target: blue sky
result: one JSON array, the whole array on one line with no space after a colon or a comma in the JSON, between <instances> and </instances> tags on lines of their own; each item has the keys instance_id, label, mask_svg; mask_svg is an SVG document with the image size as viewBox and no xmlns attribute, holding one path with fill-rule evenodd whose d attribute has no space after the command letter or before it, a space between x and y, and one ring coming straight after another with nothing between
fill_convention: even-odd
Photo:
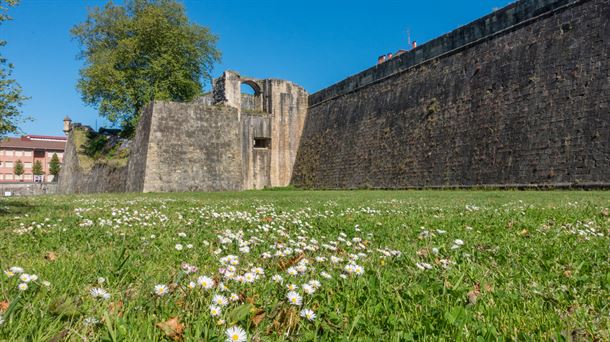
<instances>
[{"instance_id":1,"label":"blue sky","mask_svg":"<svg viewBox=\"0 0 610 342\"><path fill-rule=\"evenodd\" d=\"M315 92L375 64L377 56L407 47L407 28L411 33L411 37L421 44L513 2L505 0L358 1L328 0L324 1L234 0L184 0L187 12L192 21L209 27L220 38L218 46L223 54L222 62L215 67L215 77L227 68L252 77L286 79L301 85L310 92ZM97 0L21 0L21 4L9 12L14 20L0 25L0 38L9 41L1 53L15 65L14 76L23 87L25 95L31 97L23 107L24 114L33 118L33 122L23 125L24 132L30 134L62 135L62 118L68 114L74 121L98 127L107 124L97 116L96 110L84 104L75 88L81 63L76 57L79 47L69 34L70 28L85 19L88 7L101 6L107 1Z\"/></svg>"}]
</instances>

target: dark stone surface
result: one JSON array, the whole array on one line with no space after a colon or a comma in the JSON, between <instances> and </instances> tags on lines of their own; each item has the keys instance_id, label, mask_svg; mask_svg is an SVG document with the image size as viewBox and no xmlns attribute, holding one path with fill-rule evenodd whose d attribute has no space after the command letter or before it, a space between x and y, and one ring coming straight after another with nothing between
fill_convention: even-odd
<instances>
[{"instance_id":1,"label":"dark stone surface","mask_svg":"<svg viewBox=\"0 0 610 342\"><path fill-rule=\"evenodd\" d=\"M399 188L418 187L545 184L562 186L610 184L610 87L608 53L609 47L609 1L603 0L556 1L531 0L519 2L437 39L411 52L357 75L310 96L308 113L291 183L301 187L324 188Z\"/></svg>"}]
</instances>

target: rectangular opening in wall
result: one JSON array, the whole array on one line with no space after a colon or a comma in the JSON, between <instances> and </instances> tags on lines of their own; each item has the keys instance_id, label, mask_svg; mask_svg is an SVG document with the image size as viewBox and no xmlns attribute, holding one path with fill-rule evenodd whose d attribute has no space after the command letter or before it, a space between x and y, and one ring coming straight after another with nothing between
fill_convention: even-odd
<instances>
[{"instance_id":1,"label":"rectangular opening in wall","mask_svg":"<svg viewBox=\"0 0 610 342\"><path fill-rule=\"evenodd\" d=\"M267 149L271 148L271 139L269 138L254 138L254 148L261 149Z\"/></svg>"}]
</instances>

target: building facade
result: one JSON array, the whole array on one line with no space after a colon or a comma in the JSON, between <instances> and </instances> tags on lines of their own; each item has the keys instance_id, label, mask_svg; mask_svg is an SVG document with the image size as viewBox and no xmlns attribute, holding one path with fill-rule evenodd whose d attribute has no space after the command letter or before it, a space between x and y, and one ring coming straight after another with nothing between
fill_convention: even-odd
<instances>
[{"instance_id":1,"label":"building facade","mask_svg":"<svg viewBox=\"0 0 610 342\"><path fill-rule=\"evenodd\" d=\"M61 164L63 162L63 158L67 137L62 137L33 135L26 135L21 137L7 138L0 141L0 182L4 183L19 182L52 182L54 177L49 172L50 162L54 154L58 155ZM40 161L44 175L38 176L33 175L33 168L36 161ZM15 165L19 160L23 163L24 169L24 173L20 176L16 175L14 171Z\"/></svg>"}]
</instances>

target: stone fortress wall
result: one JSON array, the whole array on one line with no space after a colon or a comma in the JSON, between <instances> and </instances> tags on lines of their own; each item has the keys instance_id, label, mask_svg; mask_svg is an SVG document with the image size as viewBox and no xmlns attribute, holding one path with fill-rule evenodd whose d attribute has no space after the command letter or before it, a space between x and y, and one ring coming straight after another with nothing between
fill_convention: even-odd
<instances>
[{"instance_id":1,"label":"stone fortress wall","mask_svg":"<svg viewBox=\"0 0 610 342\"><path fill-rule=\"evenodd\" d=\"M610 46L610 2L606 0L521 0L385 62L311 95L292 82L272 79L253 79L228 71L214 81L213 91L190 103L154 102L144 109L130 151L128 166L119 169L99 164L86 173L78 166L78 148L69 138L58 192L150 192L239 190L292 185L319 189L456 187L523 187L540 186L563 187L610 187L610 83L608 54ZM240 93L242 83L253 87L254 95Z\"/></svg>"},{"instance_id":2,"label":"stone fortress wall","mask_svg":"<svg viewBox=\"0 0 610 342\"><path fill-rule=\"evenodd\" d=\"M301 87L287 81L268 79L260 80L241 76L234 72L228 71L214 81L214 92L189 103L155 102L150 104L142 111L134 139L131 143L127 167L117 168L102 164L96 164L88 171L79 165L79 149L70 132L66 150L65 165L60 175L59 193L116 192L166 192L189 191L219 191L257 189L274 186L285 186L289 184L307 108L307 92ZM241 93L241 83L248 83L256 91L253 95Z\"/></svg>"},{"instance_id":3,"label":"stone fortress wall","mask_svg":"<svg viewBox=\"0 0 610 342\"><path fill-rule=\"evenodd\" d=\"M371 68L310 96L308 112L291 183L306 188L392 188L495 186L610 186L610 87L608 51L610 46L610 2L606 0L522 0L375 67Z\"/></svg>"}]
</instances>

